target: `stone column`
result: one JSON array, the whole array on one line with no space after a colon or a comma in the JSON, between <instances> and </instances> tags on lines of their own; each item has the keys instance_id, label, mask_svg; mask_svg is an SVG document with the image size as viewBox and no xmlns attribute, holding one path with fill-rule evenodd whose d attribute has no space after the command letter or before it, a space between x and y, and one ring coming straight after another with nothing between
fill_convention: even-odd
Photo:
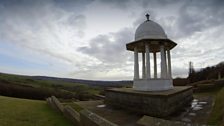
<instances>
[{"instance_id":1,"label":"stone column","mask_svg":"<svg viewBox=\"0 0 224 126\"><path fill-rule=\"evenodd\" d=\"M157 78L157 63L156 52L153 52L154 62L154 78Z\"/></svg>"},{"instance_id":2,"label":"stone column","mask_svg":"<svg viewBox=\"0 0 224 126\"><path fill-rule=\"evenodd\" d=\"M146 70L145 65L145 52L142 52L142 79L145 79L146 77L146 75L145 68Z\"/></svg>"},{"instance_id":3,"label":"stone column","mask_svg":"<svg viewBox=\"0 0 224 126\"><path fill-rule=\"evenodd\" d=\"M165 54L166 56L165 52L164 45L162 45L160 46L161 60L161 78L166 78L167 72L166 61L166 57Z\"/></svg>"},{"instance_id":4,"label":"stone column","mask_svg":"<svg viewBox=\"0 0 224 126\"><path fill-rule=\"evenodd\" d=\"M146 78L149 79L151 78L150 65L150 52L149 45L147 44L145 45L146 55L146 71L147 69L146 74Z\"/></svg>"},{"instance_id":5,"label":"stone column","mask_svg":"<svg viewBox=\"0 0 224 126\"><path fill-rule=\"evenodd\" d=\"M168 77L171 78L172 78L172 71L171 66L171 62L170 49L167 50L168 66Z\"/></svg>"},{"instance_id":6,"label":"stone column","mask_svg":"<svg viewBox=\"0 0 224 126\"><path fill-rule=\"evenodd\" d=\"M139 79L139 70L138 57L138 50L136 46L134 49L134 80L137 79Z\"/></svg>"},{"instance_id":7,"label":"stone column","mask_svg":"<svg viewBox=\"0 0 224 126\"><path fill-rule=\"evenodd\" d=\"M168 78L168 73L167 60L167 53L165 49L164 50L165 62L165 78Z\"/></svg>"}]
</instances>

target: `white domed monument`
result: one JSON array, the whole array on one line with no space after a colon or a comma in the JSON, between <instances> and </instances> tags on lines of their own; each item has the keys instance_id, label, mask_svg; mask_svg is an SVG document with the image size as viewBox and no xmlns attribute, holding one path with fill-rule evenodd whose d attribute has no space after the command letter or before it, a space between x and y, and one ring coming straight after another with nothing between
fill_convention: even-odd
<instances>
[{"instance_id":1,"label":"white domed monument","mask_svg":"<svg viewBox=\"0 0 224 126\"><path fill-rule=\"evenodd\" d=\"M146 16L147 20L140 24L136 30L135 35L135 40L132 42L126 44L126 49L130 51L134 52L134 71L133 88L114 88L106 90L106 94L105 103L109 106L117 108L122 108L139 114L143 114L156 117L166 117L182 109L187 105L191 105L190 104L193 98L192 93L193 95L192 86L173 86L172 74L171 63L171 56L170 52L177 44L168 38L165 32L161 26L157 23L149 19L149 15L147 13ZM161 69L160 76L158 76L157 65L157 54L161 55L160 56L160 63ZM140 78L139 69L139 52L142 56L142 75ZM151 57L153 62L152 64L150 61ZM149 56L153 53L153 57ZM153 69L151 69L151 65L153 65ZM150 74L153 73L154 75Z\"/></svg>"},{"instance_id":2,"label":"white domed monument","mask_svg":"<svg viewBox=\"0 0 224 126\"><path fill-rule=\"evenodd\" d=\"M171 40L167 38L167 36L163 29L160 25L153 21L149 20L149 16L150 15L146 14L147 20L140 25L137 29L135 33L135 41L126 44L127 50L133 51L134 53L134 80L133 89L141 91L160 91L172 89L173 87L172 81L171 62L170 50L176 46L177 44ZM157 76L157 53L160 53L161 61L161 75L159 79ZM139 64L138 53L142 53L142 78L140 78L139 73ZM150 53L152 53L153 54L154 76L151 75L150 62Z\"/></svg>"}]
</instances>

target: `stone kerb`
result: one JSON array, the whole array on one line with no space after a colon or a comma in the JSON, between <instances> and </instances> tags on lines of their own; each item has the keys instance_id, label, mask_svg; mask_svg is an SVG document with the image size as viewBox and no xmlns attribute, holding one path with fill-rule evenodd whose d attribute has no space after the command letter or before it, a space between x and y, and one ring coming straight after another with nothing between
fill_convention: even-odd
<instances>
[{"instance_id":1,"label":"stone kerb","mask_svg":"<svg viewBox=\"0 0 224 126\"><path fill-rule=\"evenodd\" d=\"M96 114L84 109L85 110L83 110L80 112L81 126L118 126L118 125L111 122L101 117Z\"/></svg>"},{"instance_id":2,"label":"stone kerb","mask_svg":"<svg viewBox=\"0 0 224 126\"><path fill-rule=\"evenodd\" d=\"M173 121L166 120L153 117L148 116L144 116L136 123L142 126L187 126L187 124L185 123Z\"/></svg>"},{"instance_id":3,"label":"stone kerb","mask_svg":"<svg viewBox=\"0 0 224 126\"><path fill-rule=\"evenodd\" d=\"M48 97L46 100L48 105L55 110L57 110L57 109L54 103L53 102L51 97Z\"/></svg>"},{"instance_id":4,"label":"stone kerb","mask_svg":"<svg viewBox=\"0 0 224 126\"><path fill-rule=\"evenodd\" d=\"M72 121L75 126L80 126L80 114L76 111L70 106L66 105L64 108L64 109L63 113L65 117Z\"/></svg>"},{"instance_id":5,"label":"stone kerb","mask_svg":"<svg viewBox=\"0 0 224 126\"><path fill-rule=\"evenodd\" d=\"M144 115L141 119L138 120L137 124L141 125L142 126L208 126L210 125L200 124L186 123L187 122L174 121L166 120L154 117L152 117Z\"/></svg>"},{"instance_id":6,"label":"stone kerb","mask_svg":"<svg viewBox=\"0 0 224 126\"><path fill-rule=\"evenodd\" d=\"M63 113L64 107L60 102L55 96L51 96L51 99L53 103L57 109L57 111L61 112L62 113Z\"/></svg>"}]
</instances>

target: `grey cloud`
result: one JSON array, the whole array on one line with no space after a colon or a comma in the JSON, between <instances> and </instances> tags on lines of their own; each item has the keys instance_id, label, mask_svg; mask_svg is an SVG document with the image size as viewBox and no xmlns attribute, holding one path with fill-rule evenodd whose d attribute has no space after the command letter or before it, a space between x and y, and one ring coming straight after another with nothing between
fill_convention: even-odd
<instances>
[{"instance_id":1,"label":"grey cloud","mask_svg":"<svg viewBox=\"0 0 224 126\"><path fill-rule=\"evenodd\" d=\"M73 57L65 56L63 52L55 50L63 50L63 48L66 48L66 43L70 44L72 41L68 38L64 39L63 36L69 37L76 36L83 37L85 32L84 32L86 24L85 23L85 16L80 14L78 15L67 13L63 10L59 8L55 7L53 1L34 1L24 0L19 2L17 1L1 1L0 4L1 5L0 12L1 17L0 18L1 23L0 26L0 34L1 40L13 43L33 50L57 58L61 59L67 62L71 62Z\"/></svg>"},{"instance_id":2,"label":"grey cloud","mask_svg":"<svg viewBox=\"0 0 224 126\"><path fill-rule=\"evenodd\" d=\"M176 77L187 77L188 69L188 67L183 67L185 68L181 67L175 66L171 69L173 69L173 76Z\"/></svg>"},{"instance_id":3,"label":"grey cloud","mask_svg":"<svg viewBox=\"0 0 224 126\"><path fill-rule=\"evenodd\" d=\"M161 7L169 5L180 1L178 0L141 0L138 2L143 8L147 9L153 7Z\"/></svg>"},{"instance_id":4,"label":"grey cloud","mask_svg":"<svg viewBox=\"0 0 224 126\"><path fill-rule=\"evenodd\" d=\"M205 1L193 1L184 3L180 10L177 21L178 31L180 31L181 34L178 35L182 37L184 36L186 37L191 35L195 33L196 32L200 32L203 30L207 30L212 27L214 26L218 26L223 23L224 17L224 8L223 10L224 2L222 1L216 0L212 1L209 0Z\"/></svg>"},{"instance_id":5,"label":"grey cloud","mask_svg":"<svg viewBox=\"0 0 224 126\"><path fill-rule=\"evenodd\" d=\"M126 73L131 73L132 71L133 70L127 68L131 65L126 62L132 59L132 55L130 55L126 49L125 44L133 40L133 29L129 28L124 28L117 32L103 35L100 35L94 38L90 41L88 46L80 47L77 51L94 58L98 59L102 63L92 66L93 65L87 66L84 67L86 68L85 72L81 71L77 73L74 74L76 75L83 76L84 73L92 76L93 77L100 78L95 75L96 74L102 74L101 77L103 79L110 80L114 78L115 79L126 79L128 78L126 77L131 75L126 75ZM117 76L111 75L110 77L105 75L110 74L112 74L114 70L119 71ZM110 39L113 38L113 40Z\"/></svg>"},{"instance_id":6,"label":"grey cloud","mask_svg":"<svg viewBox=\"0 0 224 126\"><path fill-rule=\"evenodd\" d=\"M82 29L86 27L86 22L85 24L86 17L83 15L73 15L68 18L68 23L70 23L72 25L80 27Z\"/></svg>"},{"instance_id":7,"label":"grey cloud","mask_svg":"<svg viewBox=\"0 0 224 126\"><path fill-rule=\"evenodd\" d=\"M73 48L75 45L76 40L70 36L76 36L81 37L85 36L86 24L86 17L82 13L86 6L94 1L72 0L61 1L59 0L36 1L30 0L2 0L0 3L0 39L11 42L56 58L77 65L83 75L84 76L87 71L91 77L95 75L90 74L97 71L108 72L114 69L118 69L122 71L130 71L129 67L133 65L132 62L128 64L127 61L133 61L133 56L127 50L126 52L125 44L133 40L135 28L145 20L145 13L151 13L151 19L161 24L169 36L175 41L177 41L178 45L172 52L173 53L172 57L174 62L182 62L182 60L188 60L195 59L195 63L217 62L224 58L222 48L224 47L221 36L223 35L222 28L223 30L224 10L223 8L224 4L224 0L202 0L204 1L194 0L189 1L187 0L180 1L176 0L169 1L171 0L141 0L137 1L131 0L120 0L112 1L106 0L96 1L97 2L103 2L119 9L128 9L134 12L136 11L135 15L141 13L137 17L135 22L133 22L133 27L121 29L120 31L96 36L95 38L91 39L88 46L81 47L76 51L94 58L102 62L95 64L88 64L83 65L81 61L77 63L74 59L76 58L73 54L74 52L65 53L60 50L66 50L66 44ZM175 64L173 70L175 75L182 75L186 74L186 68L182 68ZM132 10L128 7L136 6L142 6L142 10ZM220 29L211 33L207 33L211 30L216 27ZM167 11L161 14L160 9L166 7ZM178 14L172 15L169 9L173 9ZM71 37L70 40L61 37L63 33L67 38ZM187 43L186 39L190 39L192 43ZM214 45L211 41L215 41ZM69 32L66 33L67 28ZM138 13L137 11L143 11ZM202 38L201 36L207 36ZM61 29L65 27L66 29Z\"/></svg>"},{"instance_id":8,"label":"grey cloud","mask_svg":"<svg viewBox=\"0 0 224 126\"><path fill-rule=\"evenodd\" d=\"M110 63L110 62L115 63L117 62L118 63L126 61L128 56L127 56L125 44L133 40L133 29L127 28L125 28L116 33L112 33L108 35L100 35L90 41L90 45L88 46L79 48L78 51L80 51L86 54L94 57L98 59L103 62ZM110 38L113 38L114 40L113 42Z\"/></svg>"},{"instance_id":9,"label":"grey cloud","mask_svg":"<svg viewBox=\"0 0 224 126\"><path fill-rule=\"evenodd\" d=\"M77 29L79 30L76 31L78 36L81 38L85 36L85 32L84 31L86 28L86 17L83 15L79 15L73 14L75 15L71 15L67 20L68 21L64 22L70 24L72 28Z\"/></svg>"},{"instance_id":10,"label":"grey cloud","mask_svg":"<svg viewBox=\"0 0 224 126\"><path fill-rule=\"evenodd\" d=\"M134 23L133 25L136 26L146 19L145 18L144 16L146 13L150 13L150 18L155 21L159 23L165 28L165 30L170 32L172 33L168 33L170 36L176 38L176 39L189 37L195 33L203 31L213 27L216 26L222 25L222 23L224 19L224 11L223 6L224 8L224 2L221 0L202 0L204 1L196 0L190 0L192 1L185 0L181 1L175 0L159 0L155 1L145 0L139 0L138 4L145 8L137 19ZM159 15L158 12L160 7L166 8L167 12L162 15ZM175 16L169 16L172 15L172 11L171 11L169 15L169 10L173 10L177 13ZM170 24L175 24L173 25Z\"/></svg>"},{"instance_id":11,"label":"grey cloud","mask_svg":"<svg viewBox=\"0 0 224 126\"><path fill-rule=\"evenodd\" d=\"M67 11L70 12L81 12L86 9L86 7L90 4L96 0L53 0L53 3L58 7L62 8L62 9Z\"/></svg>"},{"instance_id":12,"label":"grey cloud","mask_svg":"<svg viewBox=\"0 0 224 126\"><path fill-rule=\"evenodd\" d=\"M140 5L142 7L146 9L149 9L149 7L158 6L164 6L178 2L180 0L137 0L139 1L133 0L99 0L102 2L108 4L110 4L117 8L124 9L126 9L131 6L128 5L133 4Z\"/></svg>"},{"instance_id":13,"label":"grey cloud","mask_svg":"<svg viewBox=\"0 0 224 126\"><path fill-rule=\"evenodd\" d=\"M145 20L144 16L146 12L151 14L151 19L155 21L160 23L172 38L171 39L177 40L178 46L172 51L173 53L172 57L174 61L181 61L182 59L187 60L202 58L203 61L210 60L218 53L220 53L221 48L214 48L209 47L210 42L205 43L206 38L198 40L197 42L194 42L197 38L191 39L193 43L185 43L186 39L197 33L201 32L205 33L204 35L208 35L205 31L211 28L216 27L223 25L222 20L223 22L223 10L219 4L221 4L224 2L215 1L211 2L207 1L204 2L200 1L175 1L177 0L169 1L163 1L154 2L150 1L146 4L147 1L139 1L143 3L144 7L149 9L143 11L133 24L133 27L137 28L136 27ZM119 48L119 44L111 42L108 35L101 35L96 38L90 42L90 47L83 47L78 50L92 56L106 63L111 62L120 61L124 62L125 60L132 61L132 56L130 55L122 60L123 55L122 55L125 51L125 49ZM177 11L177 15L173 16L167 15L160 15L153 9L165 6L172 8L173 7L172 3L181 2L180 7L181 8L174 10ZM181 68L179 65L178 68L174 68L174 72L176 72L174 76L178 76L178 75L182 76L187 74L187 68ZM133 28L129 33L129 41L133 39L133 32L136 30ZM216 31L215 33L211 35L208 41L213 39L212 36L219 36ZM120 34L120 30L114 37ZM195 63L201 63L198 59ZM170 26L170 22L174 24ZM183 40L183 42L179 42L179 40ZM219 42L218 45L223 46ZM203 35L198 35L198 37L203 36ZM217 4L220 7L216 7ZM203 41L199 43L198 41ZM121 43L124 45L126 43ZM116 2L119 4L119 1Z\"/></svg>"},{"instance_id":14,"label":"grey cloud","mask_svg":"<svg viewBox=\"0 0 224 126\"><path fill-rule=\"evenodd\" d=\"M116 8L122 9L126 9L128 7L128 3L132 1L130 0L100 0L100 2L111 5L112 6Z\"/></svg>"}]
</instances>

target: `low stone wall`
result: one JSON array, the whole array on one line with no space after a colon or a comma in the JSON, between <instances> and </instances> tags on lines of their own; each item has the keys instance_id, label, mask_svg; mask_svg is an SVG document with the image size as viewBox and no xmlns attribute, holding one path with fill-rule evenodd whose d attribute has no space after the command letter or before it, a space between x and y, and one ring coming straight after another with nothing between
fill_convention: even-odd
<instances>
[{"instance_id":1,"label":"low stone wall","mask_svg":"<svg viewBox=\"0 0 224 126\"><path fill-rule=\"evenodd\" d=\"M119 126L99 116L98 115L87 110L82 110L80 113L81 125L84 126Z\"/></svg>"},{"instance_id":2,"label":"low stone wall","mask_svg":"<svg viewBox=\"0 0 224 126\"><path fill-rule=\"evenodd\" d=\"M59 112L63 112L64 108L64 107L60 102L55 96L53 96L51 97L53 102L57 108Z\"/></svg>"},{"instance_id":3,"label":"low stone wall","mask_svg":"<svg viewBox=\"0 0 224 126\"><path fill-rule=\"evenodd\" d=\"M75 111L72 107L67 105L64 107L60 102L55 96L53 96L46 99L46 100L49 106L55 110L61 113L68 119L76 126L117 126L117 125L107 120L102 117L98 116L97 114L93 113L88 110L85 109L79 112Z\"/></svg>"},{"instance_id":4,"label":"low stone wall","mask_svg":"<svg viewBox=\"0 0 224 126\"><path fill-rule=\"evenodd\" d=\"M80 114L76 111L70 106L67 105L64 107L64 111L63 112L65 117L72 121L75 126L81 126L80 123Z\"/></svg>"},{"instance_id":5,"label":"low stone wall","mask_svg":"<svg viewBox=\"0 0 224 126\"><path fill-rule=\"evenodd\" d=\"M55 110L60 113L61 113L68 119L76 126L80 126L80 114L73 109L73 108L69 106L65 106L65 108L55 96L52 96L46 99L48 105Z\"/></svg>"},{"instance_id":6,"label":"low stone wall","mask_svg":"<svg viewBox=\"0 0 224 126\"><path fill-rule=\"evenodd\" d=\"M143 92L135 91L131 89L110 89L106 91L106 96L105 103L110 106L115 107L126 109L127 109L136 113L148 115L158 117L165 117L170 115L171 114L176 112L181 109L185 106L190 104L190 103L193 98L192 93L193 95L192 89L191 87L188 87L184 88L175 89L176 91L170 90L172 91L156 92Z\"/></svg>"},{"instance_id":7,"label":"low stone wall","mask_svg":"<svg viewBox=\"0 0 224 126\"><path fill-rule=\"evenodd\" d=\"M158 118L148 116L144 116L136 123L142 126L208 126L206 125L192 124L183 122L175 121L171 121Z\"/></svg>"},{"instance_id":8,"label":"low stone wall","mask_svg":"<svg viewBox=\"0 0 224 126\"><path fill-rule=\"evenodd\" d=\"M50 96L49 98L46 99L48 105L55 110L57 110L57 109L52 100Z\"/></svg>"},{"instance_id":9,"label":"low stone wall","mask_svg":"<svg viewBox=\"0 0 224 126\"><path fill-rule=\"evenodd\" d=\"M54 96L47 98L46 100L49 106L50 106L55 110L61 113L63 113L64 107L63 106L58 99Z\"/></svg>"}]
</instances>

